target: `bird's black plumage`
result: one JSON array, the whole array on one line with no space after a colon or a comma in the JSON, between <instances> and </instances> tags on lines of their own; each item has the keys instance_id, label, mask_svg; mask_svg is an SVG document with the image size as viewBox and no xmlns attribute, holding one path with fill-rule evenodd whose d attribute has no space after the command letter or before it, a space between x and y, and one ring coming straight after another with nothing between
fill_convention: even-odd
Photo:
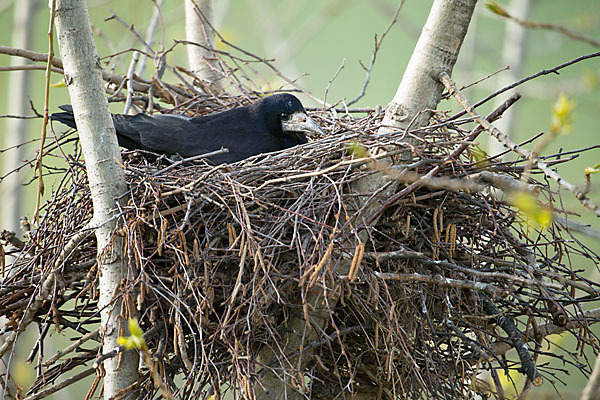
<instances>
[{"instance_id":1,"label":"bird's black plumage","mask_svg":"<svg viewBox=\"0 0 600 400\"><path fill-rule=\"evenodd\" d=\"M255 155L289 148L299 144L307 143L307 139L303 132L323 133L318 126L310 119L300 101L292 94L274 94L250 105L204 116L194 117L164 114L151 116L143 114L131 115L112 114L119 145L131 150L138 149L164 154L177 154L185 158L227 148L230 152L210 157L209 160L215 164L235 162ZM71 106L60 106L64 112L52 114L50 118L76 129L75 122Z\"/></svg>"}]
</instances>

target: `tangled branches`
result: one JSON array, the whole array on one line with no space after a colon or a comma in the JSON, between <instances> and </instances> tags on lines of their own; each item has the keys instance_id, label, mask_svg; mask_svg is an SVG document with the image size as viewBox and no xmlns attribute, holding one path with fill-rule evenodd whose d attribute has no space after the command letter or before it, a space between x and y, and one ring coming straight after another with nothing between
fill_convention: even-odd
<instances>
[{"instance_id":1,"label":"tangled branches","mask_svg":"<svg viewBox=\"0 0 600 400\"><path fill-rule=\"evenodd\" d=\"M414 174L400 175L388 171L389 179L419 179L435 168L444 185L427 183L385 209L375 226L356 225L354 216L361 211L358 198L379 193L354 193L351 184L380 170L373 158L348 151L349 142L368 150L380 146L405 150L404 131L374 136L381 117L375 113L358 119L322 113L313 116L331 136L290 150L254 158L232 165L211 166L201 162L180 163L169 169L168 160L134 152L125 154L125 169L129 185L126 205L120 212L121 228L113 234L124 237L124 266L128 275L113 295L123 300L123 317L138 317L163 380L177 397L188 399L234 391L250 398L268 371L312 398L334 398L351 392L379 398L463 397L492 390L477 375L487 369L497 384L499 372L514 370L525 373L534 384L562 377L537 359L543 354L588 370L588 366L573 354L544 353L545 335L562 330L571 330L581 349L588 346L598 352L598 340L588 327L600 313L582 309L581 303L599 301L600 285L585 278L570 260L579 255L598 264L598 257L556 224L543 231L527 225L513 207L488 189L500 178L519 183L525 160L495 164L475 160L470 148L456 159L448 156L466 141L465 121L438 123L427 128L427 140L409 148L415 158L404 168ZM92 364L104 358L118 356L119 350L99 355L96 250L90 225L92 210L84 167L77 155L70 159L52 198L44 205L42 220L10 268L0 288L0 313L9 319L7 331L22 331L24 316L33 309L31 320L43 326L39 347L49 327L72 331L78 341L40 364L40 375L30 391L31 398L43 398L60 375L74 374L68 383L93 373ZM526 184L540 193L540 202L560 213L558 193L530 177ZM282 350L290 333L305 338L310 330L318 337L290 353ZM138 381L139 398L153 398L157 390L147 370ZM347 275L333 267L342 260L351 260ZM354 245L359 229L368 231L368 241ZM289 333L292 318L304 322ZM313 304L306 299L315 293L321 300ZM504 354L517 347L518 355ZM566 161L547 158L547 163ZM96 390L98 378L88 394ZM66 135L61 143L73 141Z\"/></svg>"}]
</instances>

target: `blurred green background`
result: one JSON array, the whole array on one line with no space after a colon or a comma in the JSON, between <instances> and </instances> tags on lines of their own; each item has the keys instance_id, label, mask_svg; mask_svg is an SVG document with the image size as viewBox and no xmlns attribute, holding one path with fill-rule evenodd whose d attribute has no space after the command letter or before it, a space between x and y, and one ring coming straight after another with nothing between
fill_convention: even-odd
<instances>
[{"instance_id":1,"label":"blurred green background","mask_svg":"<svg viewBox=\"0 0 600 400\"><path fill-rule=\"evenodd\" d=\"M261 57L275 60L273 64L289 78L295 79L316 97L322 98L331 79L343 63L344 67L332 83L327 96L329 102L353 99L360 93L365 79L365 71L359 62L368 67L374 49L375 35L379 37L390 23L398 2L389 0L317 0L295 1L269 0L215 0L215 23L220 33L229 41ZM600 58L595 58L562 70L559 75L547 75L518 88L524 97L516 106L515 122L509 132L518 142L549 129L553 105L561 92L576 102L572 133L558 137L543 153L552 154L562 149L569 151L600 144ZM408 0L401 10L398 20L381 45L366 94L355 106L362 107L384 106L392 99L432 3L428 0ZM130 52L114 57L106 57L117 52L139 46L135 36L115 19L104 21L114 13L144 36L155 6L150 0L89 0L88 4L99 54L106 68L125 75L131 58ZM467 85L505 67L502 55L507 26L515 24L495 16L480 2L453 75L459 86ZM572 40L554 31L529 29L521 43L523 67L517 76L523 77L600 49L584 42ZM557 24L600 41L600 0L539 0L531 2L528 19ZM154 50L171 47L175 40L185 40L183 1L164 0L161 23L155 33ZM37 11L27 24L33 35L31 51L48 52L48 2L38 1ZM583 183L584 167L600 163L600 148L582 154L574 161L558 167L559 174L578 186ZM0 45L12 46L14 1L0 0ZM25 187L21 210L0 220L0 228L13 227L21 215L32 217L36 188L35 184ZM43 110L44 71L31 71L27 94L39 112ZM499 79L508 72L502 72L464 92L474 102L499 88ZM0 72L0 114L7 114L14 94L9 92L9 83L16 72ZM556 381L557 387L566 398L576 397L585 383L585 377L573 370L565 386ZM567 193L564 197L566 207L581 214L580 222L600 225L591 212L584 209ZM51 89L50 112L70 101L65 87ZM187 54L184 46L178 45L168 56L169 65L187 67ZM53 398L81 399L91 383L89 379L78 386L77 392L64 390ZM32 139L40 136L42 122L38 119L27 122L28 136ZM269 70L261 69L262 77L277 88L281 82ZM591 198L600 204L600 177L596 175ZM13 133L6 128L7 120L0 120L0 140L4 141ZM555 392L547 381L542 391L536 389L530 397L546 393L552 399ZM37 142L24 148L24 159L32 159L38 146ZM69 340L61 334L63 341L48 345L45 352L52 353ZM452 99L439 104L440 110L459 110ZM600 252L600 241L581 238L591 249ZM30 343L23 343L15 358L22 360ZM0 54L0 67L10 66L11 58ZM151 59L145 73L146 79L155 72ZM5 186L0 181L0 196L12 196ZM489 113L494 104L490 102L479 110L481 114ZM491 149L486 137L480 136L481 147ZM598 275L593 265L585 265L597 280ZM167 73L164 80L174 84L178 80ZM123 111L122 103L112 105L113 112ZM16 363L24 375L32 368ZM12 151L0 152L1 164ZM50 80L59 83L63 77L55 73ZM51 192L52 181L46 180L46 195ZM227 51L231 50L217 40L217 48ZM574 352L574 343L560 343ZM306 106L317 106L306 98L302 98ZM497 2L508 7L509 0ZM29 171L24 178L29 179L33 175Z\"/></svg>"}]
</instances>

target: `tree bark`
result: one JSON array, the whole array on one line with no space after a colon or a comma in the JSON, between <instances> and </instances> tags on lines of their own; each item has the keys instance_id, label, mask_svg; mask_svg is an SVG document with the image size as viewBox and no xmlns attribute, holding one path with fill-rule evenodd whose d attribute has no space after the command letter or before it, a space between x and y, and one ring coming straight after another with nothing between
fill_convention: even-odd
<instances>
[{"instance_id":1,"label":"tree bark","mask_svg":"<svg viewBox=\"0 0 600 400\"><path fill-rule=\"evenodd\" d=\"M189 64L192 71L202 82L206 86L212 90L221 91L219 71L220 67L214 53L215 41L213 10L213 0L185 0L186 37L188 42L198 43L198 45L189 44L187 47Z\"/></svg>"},{"instance_id":2,"label":"tree bark","mask_svg":"<svg viewBox=\"0 0 600 400\"><path fill-rule=\"evenodd\" d=\"M476 4L476 0L435 0L430 13L394 98L388 105L379 133L385 133L403 129L427 126L433 112L440 100L444 85L436 78L440 71L446 71L450 74L455 64ZM256 387L256 400L279 399L301 399L304 395L297 390L298 376L303 376L303 372L311 359L312 351L302 351L302 345L318 340L319 332L326 327L329 317L325 310L334 308L337 302L338 287L330 287L326 298L322 288L309 291L306 298L309 308L315 310L310 316L310 322L299 316L291 316L281 340L278 344L283 353L290 356L283 362L275 358L272 350L266 347L262 349L257 358L259 364L271 366L277 373L268 368L264 368L261 382L264 387ZM362 213L354 215L352 224L355 228L363 223L381 203L371 195L379 191L377 198L385 198L394 194L397 184L389 181L385 174L378 173L358 181L353 188L354 193L361 194L354 208L355 212L362 209ZM338 275L347 275L351 261L347 258L339 258L337 264L331 266ZM360 243L367 243L368 227L358 234ZM387 189L380 190L387 184ZM295 385L291 377L296 379Z\"/></svg>"},{"instance_id":3,"label":"tree bark","mask_svg":"<svg viewBox=\"0 0 600 400\"><path fill-rule=\"evenodd\" d=\"M580 400L600 400L600 356L597 356L593 370L587 383L582 393Z\"/></svg>"},{"instance_id":4,"label":"tree bark","mask_svg":"<svg viewBox=\"0 0 600 400\"><path fill-rule=\"evenodd\" d=\"M104 88L99 60L92 35L88 14L85 2L80 0L57 0L55 23L60 51L63 61L65 80L68 87L84 156L93 204L93 226L97 226L96 233L100 273L99 288L100 293L99 300L103 340L103 351L107 352L117 347L117 339L119 335L119 323L123 323L120 313L121 301L112 299L115 290L124 278L121 239L117 236L111 237L116 225L116 200L127 191L124 173L120 165L121 158ZM119 390L128 386L137 380L138 358L136 352L125 352L122 358L114 357L105 361L104 394L105 399L112 398Z\"/></svg>"},{"instance_id":5,"label":"tree bark","mask_svg":"<svg viewBox=\"0 0 600 400\"><path fill-rule=\"evenodd\" d=\"M379 133L383 133L406 128L411 124L412 129L428 125L433 110L437 107L444 89L443 85L436 77L442 69L450 75L455 64L476 4L476 0L457 1L453 0L435 0L430 13L393 100L387 107L385 116Z\"/></svg>"}]
</instances>

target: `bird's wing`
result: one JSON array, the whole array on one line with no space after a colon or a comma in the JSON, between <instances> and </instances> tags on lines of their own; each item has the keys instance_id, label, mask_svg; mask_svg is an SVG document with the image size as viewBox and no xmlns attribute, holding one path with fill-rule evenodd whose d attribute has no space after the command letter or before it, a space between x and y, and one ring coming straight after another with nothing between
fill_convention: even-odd
<instances>
[{"instance_id":1,"label":"bird's wing","mask_svg":"<svg viewBox=\"0 0 600 400\"><path fill-rule=\"evenodd\" d=\"M264 125L257 122L242 108L201 117L191 117L163 114L151 116L140 114L133 116L117 115L113 116L120 145L130 149L139 149L168 154L178 154L185 158L228 148L228 153L215 156L209 159L216 163L228 163L237 161L256 154L275 150ZM267 137L261 137L261 132Z\"/></svg>"},{"instance_id":2,"label":"bird's wing","mask_svg":"<svg viewBox=\"0 0 600 400\"><path fill-rule=\"evenodd\" d=\"M123 146L130 149L142 149L162 153L173 154L177 153L185 157L185 152L186 138L191 134L194 126L189 117L178 115L158 115L150 116L143 114L138 114L134 116L118 115L114 115L113 119L119 142Z\"/></svg>"},{"instance_id":3,"label":"bird's wing","mask_svg":"<svg viewBox=\"0 0 600 400\"><path fill-rule=\"evenodd\" d=\"M142 113L134 116L113 114L113 120L120 146L133 150L138 149L167 154L178 154L185 158L227 148L229 152L209 158L215 164L235 162L256 155L276 151L306 142L306 136L301 133L285 134L274 132L267 122L268 114L255 107L241 107L200 117L188 117L180 115L167 115L163 114L150 116ZM55 113L52 117L70 126L75 125L70 106L62 106L63 113Z\"/></svg>"},{"instance_id":4,"label":"bird's wing","mask_svg":"<svg viewBox=\"0 0 600 400\"><path fill-rule=\"evenodd\" d=\"M251 156L274 151L280 148L276 137L270 133L265 123L264 117L250 112L248 108L242 107L204 117L197 117L190 119L195 125L196 132L202 132L205 146L209 147L212 151L222 148L228 148L228 153L221 156L214 157L213 161L217 163L224 162L235 162Z\"/></svg>"}]
</instances>

